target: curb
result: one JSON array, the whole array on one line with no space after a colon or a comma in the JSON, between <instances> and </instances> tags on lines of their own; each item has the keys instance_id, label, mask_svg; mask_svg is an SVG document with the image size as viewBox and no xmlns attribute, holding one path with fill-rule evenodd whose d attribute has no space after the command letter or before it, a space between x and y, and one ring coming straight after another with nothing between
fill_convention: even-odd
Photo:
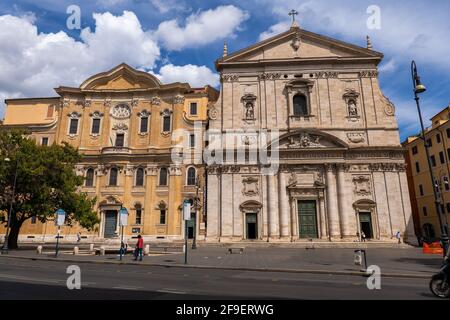
<instances>
[{"instance_id":1,"label":"curb","mask_svg":"<svg viewBox=\"0 0 450 320\"><path fill-rule=\"evenodd\" d=\"M150 266L156 267L177 268L205 269L216 270L243 271L268 272L292 273L307 274L317 274L340 275L362 276L367 277L368 275L362 271L343 271L323 270L301 269L268 268L235 267L210 266L200 265L169 264L157 263L139 263L115 261L80 260L64 258L27 257L19 256L10 256L10 255L5 258L11 258L29 260L49 261L58 262L67 262L97 264L133 265ZM402 273L383 273L381 277L396 278L425 279L430 279L433 274L426 275L422 274Z\"/></svg>"}]
</instances>

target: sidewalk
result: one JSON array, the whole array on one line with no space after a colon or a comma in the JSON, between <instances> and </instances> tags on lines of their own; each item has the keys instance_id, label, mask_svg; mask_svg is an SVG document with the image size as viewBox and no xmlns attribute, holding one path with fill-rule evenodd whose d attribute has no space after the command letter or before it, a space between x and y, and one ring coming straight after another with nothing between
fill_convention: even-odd
<instances>
[{"instance_id":1,"label":"sidewalk","mask_svg":"<svg viewBox=\"0 0 450 320\"><path fill-rule=\"evenodd\" d=\"M356 274L361 275L361 266L354 265L354 249L332 248L309 249L301 248L246 248L243 254L235 253L229 254L225 247L199 247L194 250L189 247L188 254L188 265L184 265L184 253L154 253L145 257L143 262L134 262L130 254L125 255L121 263L117 254L111 254L103 256L89 255L74 255L67 249L61 250L58 258L54 259L54 251L47 246L42 254L38 255L35 250L21 250L13 251L6 255L0 256L0 259L4 257L51 260L70 262L125 264L131 263L152 266L210 268L218 269L287 272L321 273L334 274ZM368 265L376 265L380 267L383 276L428 278L439 269L442 260L440 256L422 254L421 248L413 248L371 248L366 250Z\"/></svg>"}]
</instances>

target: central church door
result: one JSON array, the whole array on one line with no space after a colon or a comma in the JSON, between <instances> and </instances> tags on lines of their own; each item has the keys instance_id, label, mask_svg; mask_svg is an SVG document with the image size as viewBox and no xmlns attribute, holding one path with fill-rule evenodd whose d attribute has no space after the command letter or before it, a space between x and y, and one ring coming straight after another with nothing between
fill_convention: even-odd
<instances>
[{"instance_id":1,"label":"central church door","mask_svg":"<svg viewBox=\"0 0 450 320\"><path fill-rule=\"evenodd\" d=\"M317 220L316 205L316 200L299 200L297 204L298 204L298 212L299 234L299 238L318 238Z\"/></svg>"}]
</instances>

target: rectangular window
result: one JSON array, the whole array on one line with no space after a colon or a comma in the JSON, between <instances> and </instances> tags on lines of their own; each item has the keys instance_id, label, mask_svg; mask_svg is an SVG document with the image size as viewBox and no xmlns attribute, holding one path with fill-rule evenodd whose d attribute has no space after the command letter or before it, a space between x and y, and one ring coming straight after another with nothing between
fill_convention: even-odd
<instances>
[{"instance_id":1,"label":"rectangular window","mask_svg":"<svg viewBox=\"0 0 450 320\"><path fill-rule=\"evenodd\" d=\"M420 171L420 167L418 162L415 162L416 172L419 173Z\"/></svg>"},{"instance_id":2,"label":"rectangular window","mask_svg":"<svg viewBox=\"0 0 450 320\"><path fill-rule=\"evenodd\" d=\"M417 146L414 146L412 149L412 154L414 155L418 153L418 149Z\"/></svg>"},{"instance_id":3,"label":"rectangular window","mask_svg":"<svg viewBox=\"0 0 450 320\"><path fill-rule=\"evenodd\" d=\"M447 148L447 155L449 159L450 157L450 148Z\"/></svg>"},{"instance_id":4,"label":"rectangular window","mask_svg":"<svg viewBox=\"0 0 450 320\"><path fill-rule=\"evenodd\" d=\"M136 219L135 224L139 225L140 223L141 225L142 213L142 209L136 209Z\"/></svg>"},{"instance_id":5,"label":"rectangular window","mask_svg":"<svg viewBox=\"0 0 450 320\"><path fill-rule=\"evenodd\" d=\"M436 160L434 155L431 155L430 157L432 166L435 167L436 165Z\"/></svg>"},{"instance_id":6,"label":"rectangular window","mask_svg":"<svg viewBox=\"0 0 450 320\"><path fill-rule=\"evenodd\" d=\"M445 159L444 152L442 151L439 152L440 163L443 164L445 163Z\"/></svg>"},{"instance_id":7,"label":"rectangular window","mask_svg":"<svg viewBox=\"0 0 450 320\"><path fill-rule=\"evenodd\" d=\"M37 219L36 216L32 216L31 220L31 224L36 224Z\"/></svg>"},{"instance_id":8,"label":"rectangular window","mask_svg":"<svg viewBox=\"0 0 450 320\"><path fill-rule=\"evenodd\" d=\"M167 210L164 209L160 210L160 224L166 224L166 211Z\"/></svg>"},{"instance_id":9,"label":"rectangular window","mask_svg":"<svg viewBox=\"0 0 450 320\"><path fill-rule=\"evenodd\" d=\"M450 190L450 186L449 184L448 177L444 177L443 179L444 185L445 190L448 191Z\"/></svg>"},{"instance_id":10,"label":"rectangular window","mask_svg":"<svg viewBox=\"0 0 450 320\"><path fill-rule=\"evenodd\" d=\"M148 122L149 118L147 117L141 117L140 128L140 133L147 133L148 131Z\"/></svg>"},{"instance_id":11,"label":"rectangular window","mask_svg":"<svg viewBox=\"0 0 450 320\"><path fill-rule=\"evenodd\" d=\"M54 107L52 106L48 106L47 111L47 118L52 118L53 116L54 111Z\"/></svg>"},{"instance_id":12,"label":"rectangular window","mask_svg":"<svg viewBox=\"0 0 450 320\"><path fill-rule=\"evenodd\" d=\"M115 146L118 147L123 147L124 145L124 134L117 134L116 137L116 141Z\"/></svg>"},{"instance_id":13,"label":"rectangular window","mask_svg":"<svg viewBox=\"0 0 450 320\"><path fill-rule=\"evenodd\" d=\"M92 128L91 133L94 134L99 134L100 132L100 121L102 120L98 119L93 119L92 126Z\"/></svg>"},{"instance_id":14,"label":"rectangular window","mask_svg":"<svg viewBox=\"0 0 450 320\"><path fill-rule=\"evenodd\" d=\"M450 213L450 202L446 204L447 212L448 213Z\"/></svg>"},{"instance_id":15,"label":"rectangular window","mask_svg":"<svg viewBox=\"0 0 450 320\"><path fill-rule=\"evenodd\" d=\"M190 134L189 139L189 144L190 148L194 148L195 146L195 136L194 134Z\"/></svg>"},{"instance_id":16,"label":"rectangular window","mask_svg":"<svg viewBox=\"0 0 450 320\"><path fill-rule=\"evenodd\" d=\"M436 136L436 140L438 144L441 143L441 139L440 134L437 134Z\"/></svg>"},{"instance_id":17,"label":"rectangular window","mask_svg":"<svg viewBox=\"0 0 450 320\"><path fill-rule=\"evenodd\" d=\"M423 196L424 194L423 186L421 185L419 185L419 190L420 196Z\"/></svg>"},{"instance_id":18,"label":"rectangular window","mask_svg":"<svg viewBox=\"0 0 450 320\"><path fill-rule=\"evenodd\" d=\"M428 147L432 147L432 140L431 139L427 139L426 142Z\"/></svg>"},{"instance_id":19,"label":"rectangular window","mask_svg":"<svg viewBox=\"0 0 450 320\"><path fill-rule=\"evenodd\" d=\"M43 137L41 143L42 146L48 146L48 137Z\"/></svg>"},{"instance_id":20,"label":"rectangular window","mask_svg":"<svg viewBox=\"0 0 450 320\"><path fill-rule=\"evenodd\" d=\"M447 138L450 138L450 128L447 128L446 130Z\"/></svg>"},{"instance_id":21,"label":"rectangular window","mask_svg":"<svg viewBox=\"0 0 450 320\"><path fill-rule=\"evenodd\" d=\"M171 124L171 120L170 116L164 116L163 119L163 132L170 132Z\"/></svg>"},{"instance_id":22,"label":"rectangular window","mask_svg":"<svg viewBox=\"0 0 450 320\"><path fill-rule=\"evenodd\" d=\"M426 216L427 216L427 209L424 205L423 210L423 215Z\"/></svg>"},{"instance_id":23,"label":"rectangular window","mask_svg":"<svg viewBox=\"0 0 450 320\"><path fill-rule=\"evenodd\" d=\"M76 135L78 130L78 119L70 119L70 121L69 134L74 135Z\"/></svg>"},{"instance_id":24,"label":"rectangular window","mask_svg":"<svg viewBox=\"0 0 450 320\"><path fill-rule=\"evenodd\" d=\"M197 104L198 103L194 102L190 104L190 115L197 115Z\"/></svg>"}]
</instances>

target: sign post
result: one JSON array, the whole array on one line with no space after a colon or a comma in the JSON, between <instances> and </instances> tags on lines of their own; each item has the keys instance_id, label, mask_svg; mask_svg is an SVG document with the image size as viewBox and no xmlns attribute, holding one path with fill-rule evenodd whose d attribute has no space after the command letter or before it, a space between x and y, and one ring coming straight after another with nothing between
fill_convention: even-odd
<instances>
[{"instance_id":1,"label":"sign post","mask_svg":"<svg viewBox=\"0 0 450 320\"><path fill-rule=\"evenodd\" d=\"M191 216L191 205L190 203L186 198L183 203L183 215L185 226L185 242L184 247L185 259L184 263L187 264L187 259L188 255L187 250L188 252L188 226L187 222L190 220Z\"/></svg>"},{"instance_id":2,"label":"sign post","mask_svg":"<svg viewBox=\"0 0 450 320\"><path fill-rule=\"evenodd\" d=\"M58 209L56 212L56 217L55 224L56 224L58 228L57 233L57 239L55 251L55 259L58 255L59 247L60 229L61 226L64 225L65 220L66 216L66 212L62 209Z\"/></svg>"},{"instance_id":3,"label":"sign post","mask_svg":"<svg viewBox=\"0 0 450 320\"><path fill-rule=\"evenodd\" d=\"M121 208L119 211L119 224L121 228L121 235L120 254L120 261L122 261L122 258L125 248L123 241L124 231L124 226L127 226L128 222L128 212L126 208L122 207Z\"/></svg>"}]
</instances>

